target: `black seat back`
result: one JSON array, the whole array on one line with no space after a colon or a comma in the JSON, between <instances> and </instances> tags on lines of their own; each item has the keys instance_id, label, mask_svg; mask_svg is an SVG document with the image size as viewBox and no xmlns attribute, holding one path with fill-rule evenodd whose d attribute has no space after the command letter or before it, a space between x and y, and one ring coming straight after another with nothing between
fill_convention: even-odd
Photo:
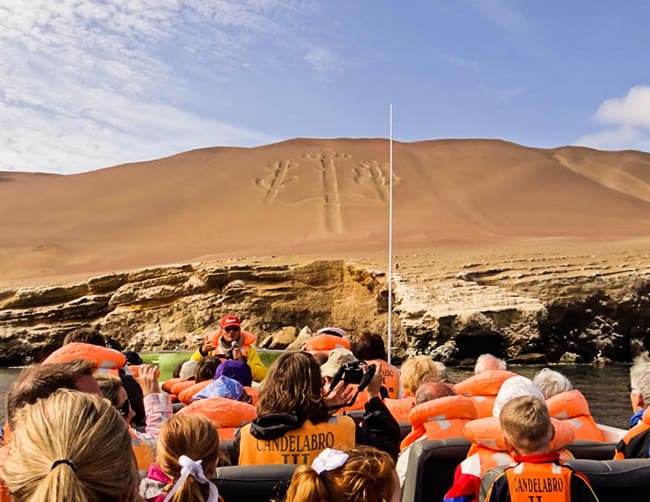
<instances>
[{"instance_id":1,"label":"black seat back","mask_svg":"<svg viewBox=\"0 0 650 502\"><path fill-rule=\"evenodd\" d=\"M577 459L606 460L612 460L614 456L616 444L582 440L577 440L566 447L573 455Z\"/></svg>"},{"instance_id":2,"label":"black seat back","mask_svg":"<svg viewBox=\"0 0 650 502\"><path fill-rule=\"evenodd\" d=\"M268 464L262 465L219 467L211 480L218 486L220 495L228 502L238 502L282 500L290 483L291 478L297 466L293 464Z\"/></svg>"},{"instance_id":3,"label":"black seat back","mask_svg":"<svg viewBox=\"0 0 650 502\"><path fill-rule=\"evenodd\" d=\"M600 502L637 502L650 500L650 459L609 460L605 461L578 459L565 462L575 470L581 472L587 476Z\"/></svg>"},{"instance_id":4,"label":"black seat back","mask_svg":"<svg viewBox=\"0 0 650 502\"><path fill-rule=\"evenodd\" d=\"M422 502L426 501L437 502L442 501L444 495L452 485L455 467L466 458L470 445L469 441L463 438L453 438L444 440L427 440L414 442L410 450L406 479L402 491L402 502Z\"/></svg>"}]
</instances>

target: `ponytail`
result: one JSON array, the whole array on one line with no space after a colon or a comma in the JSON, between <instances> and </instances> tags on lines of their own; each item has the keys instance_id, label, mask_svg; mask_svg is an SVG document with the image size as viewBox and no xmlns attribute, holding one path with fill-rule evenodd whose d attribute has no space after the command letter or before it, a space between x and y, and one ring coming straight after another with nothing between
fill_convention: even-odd
<instances>
[{"instance_id":1,"label":"ponytail","mask_svg":"<svg viewBox=\"0 0 650 502\"><path fill-rule=\"evenodd\" d=\"M313 469L307 465L299 465L292 476L291 483L286 493L285 502L329 502L327 486L323 478Z\"/></svg>"}]
</instances>

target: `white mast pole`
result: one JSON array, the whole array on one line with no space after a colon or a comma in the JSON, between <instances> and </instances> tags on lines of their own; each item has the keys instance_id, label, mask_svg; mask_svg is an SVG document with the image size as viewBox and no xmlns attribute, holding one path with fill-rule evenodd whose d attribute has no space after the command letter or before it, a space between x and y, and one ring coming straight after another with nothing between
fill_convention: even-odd
<instances>
[{"instance_id":1,"label":"white mast pole","mask_svg":"<svg viewBox=\"0 0 650 502\"><path fill-rule=\"evenodd\" d=\"M387 279L388 277L388 316L387 320L388 324L387 339L388 343L387 352L387 360L389 364L391 363L392 349L392 276L393 265L392 263L393 255L392 249L393 233L392 229L393 225L393 114L392 103L389 106L389 215L388 270Z\"/></svg>"}]
</instances>

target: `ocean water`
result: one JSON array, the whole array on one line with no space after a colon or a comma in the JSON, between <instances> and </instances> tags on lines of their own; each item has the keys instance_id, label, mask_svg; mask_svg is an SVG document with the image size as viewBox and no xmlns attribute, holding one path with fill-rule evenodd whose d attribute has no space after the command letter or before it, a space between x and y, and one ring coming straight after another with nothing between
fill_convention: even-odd
<instances>
[{"instance_id":1,"label":"ocean water","mask_svg":"<svg viewBox=\"0 0 650 502\"><path fill-rule=\"evenodd\" d=\"M571 380L575 387L581 390L588 400L592 414L597 422L626 429L629 428L629 418L632 413L627 387L629 380L629 366L623 365L593 366L583 365L561 365L551 367L563 373ZM14 368L0 368L0 401L2 405L0 412L0 423L4 423L5 413L6 393L19 374L20 369ZM448 371L451 380L455 382L472 375L471 369L450 367ZM527 377L531 377L544 366L512 366L508 368Z\"/></svg>"}]
</instances>

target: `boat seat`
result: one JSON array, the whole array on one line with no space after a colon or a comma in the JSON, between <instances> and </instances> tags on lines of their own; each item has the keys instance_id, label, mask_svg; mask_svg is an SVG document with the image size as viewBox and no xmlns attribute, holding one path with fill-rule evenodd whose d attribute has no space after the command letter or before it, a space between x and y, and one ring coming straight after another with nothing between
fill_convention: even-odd
<instances>
[{"instance_id":1,"label":"boat seat","mask_svg":"<svg viewBox=\"0 0 650 502\"><path fill-rule=\"evenodd\" d=\"M452 484L455 469L460 462L466 458L471 443L464 438L449 438L451 439L417 441L411 446L408 461L407 474L402 493L402 502L440 502Z\"/></svg>"},{"instance_id":2,"label":"boat seat","mask_svg":"<svg viewBox=\"0 0 650 502\"><path fill-rule=\"evenodd\" d=\"M595 492L601 502L638 502L646 499L650 493L650 459L608 460L604 461L581 459L576 459L565 462L570 467L586 475L590 481Z\"/></svg>"},{"instance_id":3,"label":"boat seat","mask_svg":"<svg viewBox=\"0 0 650 502\"><path fill-rule=\"evenodd\" d=\"M267 464L263 465L235 466L217 468L212 480L217 486L220 494L227 502L242 502L257 501L262 502L272 500L282 500L290 483L291 478L297 465L291 464Z\"/></svg>"},{"instance_id":4,"label":"boat seat","mask_svg":"<svg viewBox=\"0 0 650 502\"><path fill-rule=\"evenodd\" d=\"M470 445L469 441L463 438L451 438L442 440L426 440L413 443L409 455L406 480L403 487L402 502L442 501L444 495L452 485L455 467L466 458ZM577 459L608 460L613 459L615 444L611 443L603 443L583 440L576 441L567 447Z\"/></svg>"}]
</instances>

